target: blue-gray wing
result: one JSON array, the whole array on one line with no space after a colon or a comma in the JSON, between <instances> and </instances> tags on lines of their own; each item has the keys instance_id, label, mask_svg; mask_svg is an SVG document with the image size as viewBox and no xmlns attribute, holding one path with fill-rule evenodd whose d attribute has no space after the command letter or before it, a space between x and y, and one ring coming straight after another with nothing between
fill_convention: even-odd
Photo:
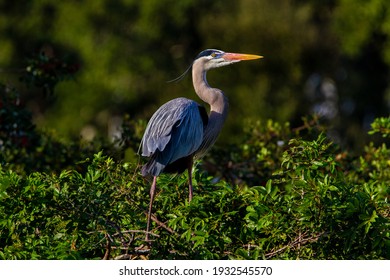
<instances>
[{"instance_id":1,"label":"blue-gray wing","mask_svg":"<svg viewBox=\"0 0 390 280\"><path fill-rule=\"evenodd\" d=\"M184 98L177 98L164 104L154 113L147 126L141 143L142 147L142 156L151 157L150 161L145 165L142 171L143 175L150 174L157 177L164 169L169 164L181 158L186 157L192 154L198 149L201 144L203 139L204 117L200 112L199 105L194 101Z\"/></svg>"}]
</instances>

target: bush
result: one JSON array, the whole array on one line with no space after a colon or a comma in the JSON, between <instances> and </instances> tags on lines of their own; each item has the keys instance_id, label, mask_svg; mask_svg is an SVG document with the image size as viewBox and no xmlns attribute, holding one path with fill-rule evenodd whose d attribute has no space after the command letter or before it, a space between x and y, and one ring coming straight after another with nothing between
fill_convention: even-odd
<instances>
[{"instance_id":1,"label":"bush","mask_svg":"<svg viewBox=\"0 0 390 280\"><path fill-rule=\"evenodd\" d=\"M390 259L389 203L390 169L390 152L385 143L367 145L362 156L352 156L330 142L325 133L314 121L307 122L303 129L290 129L289 124L283 125L269 121L266 125L254 122L246 133L246 141L234 149L216 149L204 162L204 168L217 172L220 178L200 169L202 162L196 165L194 177L195 196L191 203L187 202L187 175L161 175L158 180L158 193L154 206L153 242L150 250L145 245L146 212L149 200L148 192L150 181L139 176L139 165L116 160L102 151L92 157L82 154L84 160L73 166L65 164L60 172L25 172L15 171L12 162L1 166L0 174L0 259L106 259L111 258L190 259ZM217 168L212 163L230 158L235 168L228 164ZM135 122L131 122L131 127L126 131L141 131ZM380 127L386 127L390 122L390 118L380 121ZM383 133L384 130L373 124L373 131ZM42 166L39 157L35 157L37 166ZM46 147L52 145L49 139ZM68 149L73 146L63 145Z\"/></svg>"},{"instance_id":2,"label":"bush","mask_svg":"<svg viewBox=\"0 0 390 280\"><path fill-rule=\"evenodd\" d=\"M114 150L114 145L105 141L96 140L92 144L78 140L72 141L67 141L58 137L55 132L49 131L38 131L32 121L31 113L26 108L17 90L6 86L0 83L0 162L8 168L19 173L28 174L36 171L49 173L54 172L60 172L64 169L70 168L74 168L79 171L86 168L83 163L86 158L92 157L100 149L105 149L108 154L114 157L118 157L118 151Z\"/></svg>"},{"instance_id":3,"label":"bush","mask_svg":"<svg viewBox=\"0 0 390 280\"><path fill-rule=\"evenodd\" d=\"M86 173L82 174L74 170L65 170L58 175L50 175L42 173L33 173L24 178L10 171L2 170L0 174L1 192L1 202L0 211L2 218L0 227L2 248L0 255L3 259L67 259L102 258L108 241L115 237L119 240L130 234L122 231L123 228L143 228L143 213L137 209L143 203L137 199L141 194L142 187L133 193L133 185L137 186L135 181L129 180L133 174L128 164L118 165L111 159L103 156L99 152L89 164ZM126 199L131 199L133 203L128 203Z\"/></svg>"}]
</instances>

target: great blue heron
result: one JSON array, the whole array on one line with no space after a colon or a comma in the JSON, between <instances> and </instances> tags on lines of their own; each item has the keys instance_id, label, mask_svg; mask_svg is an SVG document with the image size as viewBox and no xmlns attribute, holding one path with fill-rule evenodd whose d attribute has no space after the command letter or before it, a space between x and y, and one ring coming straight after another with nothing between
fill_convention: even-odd
<instances>
[{"instance_id":1,"label":"great blue heron","mask_svg":"<svg viewBox=\"0 0 390 280\"><path fill-rule=\"evenodd\" d=\"M153 182L150 189L150 202L148 212L146 239L148 241L149 237L152 209L156 188L156 183L157 177L161 172L178 173L188 170L189 188L189 202L193 197L192 174L193 157L198 157L206 153L209 148L214 144L221 130L226 118L228 111L228 100L221 90L210 87L206 79L206 72L211 69L228 65L244 60L251 60L261 58L262 56L246 54L233 53L229 53L214 49L208 49L199 53L191 65L180 78L184 76L192 66L192 73L193 85L196 93L202 100L210 105L210 114L208 115L204 107L192 100L183 97L174 99L161 106L152 116L147 126L141 143L142 151L142 155L150 158L148 162L142 167L142 176L153 175Z\"/></svg>"}]
</instances>

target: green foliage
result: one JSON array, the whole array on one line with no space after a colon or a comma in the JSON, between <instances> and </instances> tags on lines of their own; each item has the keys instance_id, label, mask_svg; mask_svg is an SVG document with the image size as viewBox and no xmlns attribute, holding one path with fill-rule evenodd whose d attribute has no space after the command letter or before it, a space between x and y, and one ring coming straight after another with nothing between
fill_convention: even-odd
<instances>
[{"instance_id":1,"label":"green foliage","mask_svg":"<svg viewBox=\"0 0 390 280\"><path fill-rule=\"evenodd\" d=\"M96 140L92 143L78 141L68 142L58 137L54 131L41 131L37 130L33 122L31 113L26 107L18 91L0 83L0 163L7 164L8 168L21 173L29 173L35 171L56 172L60 172L65 168L71 167L80 170L84 169L84 160L88 157L92 157L97 149L105 149L106 153L114 157L119 157L121 152L115 150L112 143L108 143L103 140ZM43 90L47 90L47 85L44 83L39 85Z\"/></svg>"},{"instance_id":2,"label":"green foliage","mask_svg":"<svg viewBox=\"0 0 390 280\"><path fill-rule=\"evenodd\" d=\"M246 141L235 150L225 151L240 168L221 173L230 176L219 181L214 177L195 168L194 180L195 188L195 198L188 204L187 175L161 175L158 180L158 193L154 206L153 240L150 250L144 247L149 181L140 176L137 165L117 161L101 152L83 162L85 168L80 171L69 167L56 174L37 172L24 175L12 171L11 165L1 166L0 174L0 258L5 259L90 259L113 258L190 259L388 259L390 250L389 198L390 188L390 152L384 144L377 146L369 144L361 156L353 157L341 151L315 126L306 126L304 130L310 132L310 136L301 129L292 131L288 126L269 121L266 125L254 122L246 133ZM227 183L232 176L238 178L243 175L236 183Z\"/></svg>"},{"instance_id":3,"label":"green foliage","mask_svg":"<svg viewBox=\"0 0 390 280\"><path fill-rule=\"evenodd\" d=\"M14 149L14 152L18 152L18 150L27 148L33 146L37 137L34 126L31 119L31 112L27 110L22 104L22 102L18 93L15 89L8 87L1 83L0 84L0 146L4 155L5 150ZM16 155L12 157L18 157Z\"/></svg>"},{"instance_id":4,"label":"green foliage","mask_svg":"<svg viewBox=\"0 0 390 280\"><path fill-rule=\"evenodd\" d=\"M33 85L39 88L44 89L47 94L53 94L54 87L60 82L72 78L74 74L78 69L79 65L75 63L71 63L67 62L63 59L59 59L52 54L53 50L47 46L48 50L43 50L28 60L25 75L20 79L28 85Z\"/></svg>"},{"instance_id":5,"label":"green foliage","mask_svg":"<svg viewBox=\"0 0 390 280\"><path fill-rule=\"evenodd\" d=\"M379 133L384 137L390 137L390 117L386 118L382 117L383 118L378 118L374 120L374 122L370 125L372 126L372 130L368 133L370 134Z\"/></svg>"},{"instance_id":6,"label":"green foliage","mask_svg":"<svg viewBox=\"0 0 390 280\"><path fill-rule=\"evenodd\" d=\"M50 175L42 173L33 173L23 178L10 171L1 170L0 176L1 188L0 198L1 202L0 242L1 246L0 255L1 259L84 259L103 258L107 242L116 239L118 248L125 242L125 236L130 236L125 229L142 228L144 224L144 214L138 210L143 201L138 199L142 195L143 189L137 186L137 181L132 179L133 171L128 164L117 164L111 159L103 156L100 152L90 162L85 175L73 170L65 170L58 175ZM128 200L132 201L131 205Z\"/></svg>"}]
</instances>

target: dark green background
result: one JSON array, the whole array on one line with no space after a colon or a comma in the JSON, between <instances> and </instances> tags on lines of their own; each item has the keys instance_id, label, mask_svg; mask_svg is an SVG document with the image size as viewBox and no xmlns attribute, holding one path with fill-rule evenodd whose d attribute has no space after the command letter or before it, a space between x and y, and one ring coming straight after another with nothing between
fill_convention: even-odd
<instances>
[{"instance_id":1,"label":"dark green background","mask_svg":"<svg viewBox=\"0 0 390 280\"><path fill-rule=\"evenodd\" d=\"M227 51L260 54L264 56L263 60L243 63L209 72L209 84L225 91L231 102L231 113L219 143L239 141L243 126L247 120L268 119L291 122L293 126L298 126L302 116L313 113L313 108L332 110L325 120L333 127L330 134L336 142L350 147L359 148L365 143L366 131L375 117L389 114L389 76L390 56L389 39L390 29L389 0L367 0L298 1L278 0L207 1L184 0L110 1L106 0L74 1L12 1L0 0L0 81L17 86L19 75L16 70L24 69L27 58L42 50L49 50L54 56L71 61L81 66L75 78L56 87L54 97L47 99L40 89L26 89L24 99L34 114L34 121L39 127L52 128L66 137L113 136L125 113L136 119L147 119L165 101L180 96L199 100L193 92L190 76L178 84L165 82L181 74L199 51L208 48L217 48ZM335 95L323 97L330 92Z\"/></svg>"}]
</instances>

